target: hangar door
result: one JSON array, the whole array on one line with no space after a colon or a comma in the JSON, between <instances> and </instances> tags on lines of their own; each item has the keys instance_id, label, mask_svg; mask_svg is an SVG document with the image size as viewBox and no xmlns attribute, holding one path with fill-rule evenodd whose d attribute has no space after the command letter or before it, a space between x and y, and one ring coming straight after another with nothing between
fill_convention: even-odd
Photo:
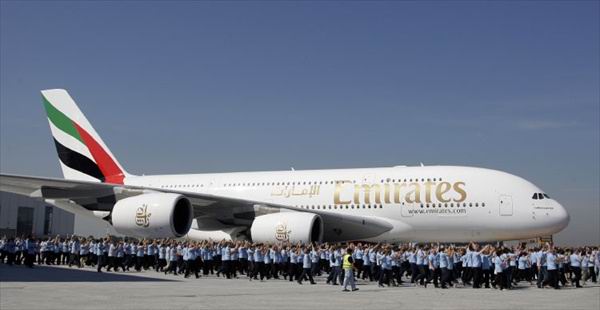
<instances>
[{"instance_id":1,"label":"hangar door","mask_svg":"<svg viewBox=\"0 0 600 310\"><path fill-rule=\"evenodd\" d=\"M502 216L512 216L513 214L513 207L512 196L508 195L500 195L499 202L499 214Z\"/></svg>"}]
</instances>

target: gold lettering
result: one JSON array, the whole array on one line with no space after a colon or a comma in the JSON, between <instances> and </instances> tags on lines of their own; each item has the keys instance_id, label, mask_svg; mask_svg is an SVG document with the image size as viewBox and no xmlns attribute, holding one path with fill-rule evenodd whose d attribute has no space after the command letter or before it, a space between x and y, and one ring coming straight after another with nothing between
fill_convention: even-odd
<instances>
[{"instance_id":1,"label":"gold lettering","mask_svg":"<svg viewBox=\"0 0 600 310\"><path fill-rule=\"evenodd\" d=\"M405 196L405 201L408 203L419 203L421 202L420 195L420 184L416 183L410 183L409 186L414 186L414 188L408 192ZM412 194L412 198L411 196Z\"/></svg>"},{"instance_id":2,"label":"gold lettering","mask_svg":"<svg viewBox=\"0 0 600 310\"><path fill-rule=\"evenodd\" d=\"M441 182L436 188L436 197L439 202L449 202L450 200L443 197L444 194L448 192L451 188L451 184L448 182Z\"/></svg>"},{"instance_id":3,"label":"gold lettering","mask_svg":"<svg viewBox=\"0 0 600 310\"><path fill-rule=\"evenodd\" d=\"M406 184L402 183L394 183L394 203L398 203L397 204L401 203L400 194L401 188L406 186Z\"/></svg>"},{"instance_id":4,"label":"gold lettering","mask_svg":"<svg viewBox=\"0 0 600 310\"><path fill-rule=\"evenodd\" d=\"M455 192L459 193L460 197L459 199L452 199L456 202L462 202L466 200L467 194L463 187L462 189L460 185L465 186L465 183L463 182L456 182L453 187Z\"/></svg>"},{"instance_id":5,"label":"gold lettering","mask_svg":"<svg viewBox=\"0 0 600 310\"><path fill-rule=\"evenodd\" d=\"M356 184L354 186L354 194L353 199L354 197L354 202L355 204L359 204L360 202L360 185Z\"/></svg>"},{"instance_id":6,"label":"gold lettering","mask_svg":"<svg viewBox=\"0 0 600 310\"><path fill-rule=\"evenodd\" d=\"M350 204L351 202L350 200L344 201L346 200L341 200L340 195L341 192L344 184L348 183L352 183L350 181L346 180L344 181L336 181L336 183L334 195L334 204Z\"/></svg>"},{"instance_id":7,"label":"gold lettering","mask_svg":"<svg viewBox=\"0 0 600 310\"><path fill-rule=\"evenodd\" d=\"M390 198L390 184L386 184L388 183L384 184L384 200L387 204L391 203Z\"/></svg>"},{"instance_id":8,"label":"gold lettering","mask_svg":"<svg viewBox=\"0 0 600 310\"><path fill-rule=\"evenodd\" d=\"M431 187L436 184L435 183L430 181L428 181L424 183L425 187L425 193L426 191L425 198L426 203L431 203Z\"/></svg>"},{"instance_id":9,"label":"gold lettering","mask_svg":"<svg viewBox=\"0 0 600 310\"><path fill-rule=\"evenodd\" d=\"M362 187L364 190L364 199L366 204L370 204L371 202L371 194L372 190L375 190L375 203L377 204L381 204L381 188L379 184L367 185L369 184L363 184Z\"/></svg>"}]
</instances>

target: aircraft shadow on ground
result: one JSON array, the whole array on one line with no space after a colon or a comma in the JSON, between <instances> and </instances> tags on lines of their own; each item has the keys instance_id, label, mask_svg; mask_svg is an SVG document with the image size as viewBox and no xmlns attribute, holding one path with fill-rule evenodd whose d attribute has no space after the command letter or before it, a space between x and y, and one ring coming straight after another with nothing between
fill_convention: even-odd
<instances>
[{"instance_id":1,"label":"aircraft shadow on ground","mask_svg":"<svg viewBox=\"0 0 600 310\"><path fill-rule=\"evenodd\" d=\"M124 273L106 272L98 273L94 271L89 271L77 269L58 268L42 266L34 266L34 268L28 268L24 266L9 266L2 264L0 267L0 282L175 282L178 280L160 279L133 275Z\"/></svg>"}]
</instances>

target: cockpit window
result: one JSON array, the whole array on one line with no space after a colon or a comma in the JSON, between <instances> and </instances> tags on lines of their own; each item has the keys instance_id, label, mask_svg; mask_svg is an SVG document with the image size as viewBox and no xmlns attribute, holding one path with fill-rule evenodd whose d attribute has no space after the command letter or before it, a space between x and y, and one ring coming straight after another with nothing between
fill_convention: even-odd
<instances>
[{"instance_id":1,"label":"cockpit window","mask_svg":"<svg viewBox=\"0 0 600 310\"><path fill-rule=\"evenodd\" d=\"M550 199L550 197L545 193L534 193L532 199L536 200L540 199L539 200L543 199L547 198L545 199Z\"/></svg>"}]
</instances>

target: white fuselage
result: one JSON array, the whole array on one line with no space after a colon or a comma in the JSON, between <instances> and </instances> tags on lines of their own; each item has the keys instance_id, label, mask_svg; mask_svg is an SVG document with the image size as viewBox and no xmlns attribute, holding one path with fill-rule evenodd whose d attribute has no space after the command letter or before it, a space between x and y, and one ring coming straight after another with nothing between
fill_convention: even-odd
<instances>
[{"instance_id":1,"label":"white fuselage","mask_svg":"<svg viewBox=\"0 0 600 310\"><path fill-rule=\"evenodd\" d=\"M130 177L125 180L125 184L154 188L215 195L286 206L301 212L338 213L386 219L394 228L368 241L424 241L457 242L476 240L482 241L523 239L552 234L561 230L568 224L569 215L559 203L549 198L533 199L535 193L544 193L535 185L521 178L504 172L480 168L450 166L400 167L386 168L315 170L178 175L166 175Z\"/></svg>"}]
</instances>

